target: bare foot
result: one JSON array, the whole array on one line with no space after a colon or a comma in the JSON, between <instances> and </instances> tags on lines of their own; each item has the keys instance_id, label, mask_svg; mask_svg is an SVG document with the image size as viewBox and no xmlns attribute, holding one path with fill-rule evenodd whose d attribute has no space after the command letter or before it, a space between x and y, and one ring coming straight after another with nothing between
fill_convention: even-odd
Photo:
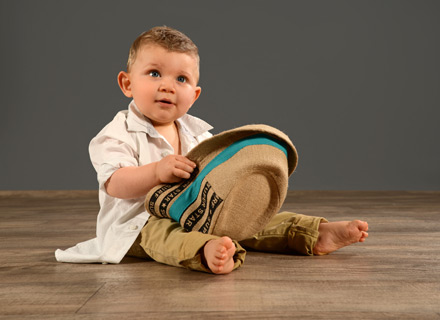
<instances>
[{"instance_id":1,"label":"bare foot","mask_svg":"<svg viewBox=\"0 0 440 320\"><path fill-rule=\"evenodd\" d=\"M327 254L354 243L359 242L364 242L368 236L368 226L367 222L357 220L352 221L344 221L325 223L321 223L319 227L319 235L318 240L313 250L314 255L322 255Z\"/></svg>"},{"instance_id":2,"label":"bare foot","mask_svg":"<svg viewBox=\"0 0 440 320\"><path fill-rule=\"evenodd\" d=\"M233 256L234 256L236 249L235 245L229 237L224 236L224 237L217 239L211 240L206 243L204 247L204 256L207 265L212 272L216 274L225 274L229 273L233 270L234 264Z\"/></svg>"}]
</instances>

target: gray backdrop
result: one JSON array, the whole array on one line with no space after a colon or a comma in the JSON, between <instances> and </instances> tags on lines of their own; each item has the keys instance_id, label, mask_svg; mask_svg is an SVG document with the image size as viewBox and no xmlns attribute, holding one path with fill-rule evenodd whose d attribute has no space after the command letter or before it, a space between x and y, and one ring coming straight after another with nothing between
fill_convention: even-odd
<instances>
[{"instance_id":1,"label":"gray backdrop","mask_svg":"<svg viewBox=\"0 0 440 320\"><path fill-rule=\"evenodd\" d=\"M168 25L181 30L192 38L200 49L202 94L190 113L212 123L215 133L238 126L253 123L266 123L285 131L292 139L300 154L299 166L290 183L290 189L389 190L440 190L439 116L440 88L439 1L355 1L260 1L256 0L212 1L120 1L0 0L1 64L0 108L0 189L93 189L97 188L96 175L88 157L88 142L121 109L129 103L117 87L116 76L124 68L130 43L143 31L157 25Z\"/></svg>"}]
</instances>

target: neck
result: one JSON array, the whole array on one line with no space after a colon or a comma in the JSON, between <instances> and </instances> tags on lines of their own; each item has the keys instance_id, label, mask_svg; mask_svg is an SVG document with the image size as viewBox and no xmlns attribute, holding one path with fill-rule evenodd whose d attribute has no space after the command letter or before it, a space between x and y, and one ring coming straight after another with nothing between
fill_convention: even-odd
<instances>
[{"instance_id":1,"label":"neck","mask_svg":"<svg viewBox=\"0 0 440 320\"><path fill-rule=\"evenodd\" d=\"M176 123L174 121L173 123L164 125L154 125L155 129L164 137L173 148L175 154L179 154L181 153L180 146L180 140L178 128Z\"/></svg>"}]
</instances>

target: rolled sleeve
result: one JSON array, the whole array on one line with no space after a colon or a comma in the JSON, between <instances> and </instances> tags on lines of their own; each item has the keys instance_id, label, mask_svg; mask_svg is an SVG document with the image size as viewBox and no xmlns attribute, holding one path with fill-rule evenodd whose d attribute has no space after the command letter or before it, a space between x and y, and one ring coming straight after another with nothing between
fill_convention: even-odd
<instances>
[{"instance_id":1,"label":"rolled sleeve","mask_svg":"<svg viewBox=\"0 0 440 320\"><path fill-rule=\"evenodd\" d=\"M89 148L90 155L92 163L97 173L97 178L100 188L104 185L114 172L123 167L135 166L139 165L138 155L130 145L126 142L105 136L98 136L91 141Z\"/></svg>"}]
</instances>

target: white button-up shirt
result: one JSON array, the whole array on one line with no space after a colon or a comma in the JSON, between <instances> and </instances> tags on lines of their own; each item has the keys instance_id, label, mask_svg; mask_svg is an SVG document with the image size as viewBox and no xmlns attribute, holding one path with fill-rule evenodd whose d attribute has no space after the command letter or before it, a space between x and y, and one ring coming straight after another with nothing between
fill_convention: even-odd
<instances>
[{"instance_id":1,"label":"white button-up shirt","mask_svg":"<svg viewBox=\"0 0 440 320\"><path fill-rule=\"evenodd\" d=\"M99 194L100 210L98 214L96 238L78 244L66 250L56 250L55 255L57 260L62 262L85 263L99 262L104 263L119 263L125 255L139 234L149 217L148 213L144 207L144 197L127 200L116 198L107 194L104 185L111 175L120 168L130 166L141 166L160 160L170 154L174 154L173 148L163 136L159 134L149 120L141 114L133 101L129 105L128 110L120 111L115 117L90 143L89 150L92 163L97 172L97 176L99 184ZM213 128L201 119L189 115L185 115L176 121L178 125L182 155L186 154L200 142L212 136L208 131Z\"/></svg>"}]
</instances>

